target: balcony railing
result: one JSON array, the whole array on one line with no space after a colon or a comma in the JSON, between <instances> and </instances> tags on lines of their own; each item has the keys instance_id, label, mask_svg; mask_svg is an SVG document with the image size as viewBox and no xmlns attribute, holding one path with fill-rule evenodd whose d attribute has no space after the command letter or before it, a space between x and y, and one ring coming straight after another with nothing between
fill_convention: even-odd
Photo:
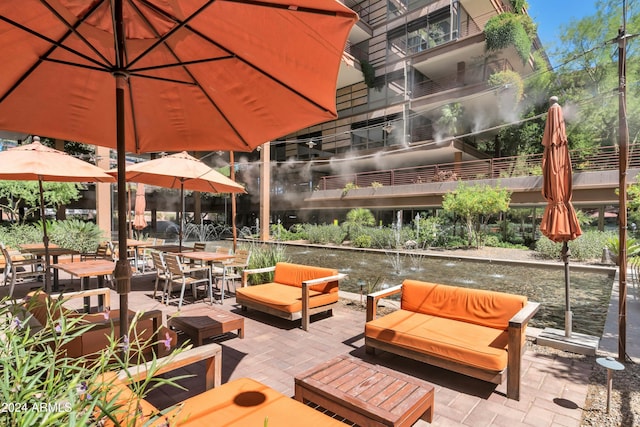
<instances>
[{"instance_id":1,"label":"balcony railing","mask_svg":"<svg viewBox=\"0 0 640 427\"><path fill-rule=\"evenodd\" d=\"M318 189L322 190L343 189L349 182L362 188L371 186L374 182L387 186L406 185L410 184L462 180L466 181L484 179L509 178L527 176L538 176L542 174L541 164L542 154L527 155L478 160L454 163L449 163L407 168L356 173L344 175L326 176L321 178ZM617 147L602 147L588 153L575 151L571 151L572 165L574 172L617 170L619 164ZM629 168L640 168L640 144L632 144L629 149Z\"/></svg>"}]
</instances>

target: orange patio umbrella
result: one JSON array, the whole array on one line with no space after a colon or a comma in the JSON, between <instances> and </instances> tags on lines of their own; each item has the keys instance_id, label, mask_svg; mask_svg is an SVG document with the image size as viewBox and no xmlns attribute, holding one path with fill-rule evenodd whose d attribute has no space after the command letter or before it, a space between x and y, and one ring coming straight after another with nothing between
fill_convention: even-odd
<instances>
[{"instance_id":1,"label":"orange patio umbrella","mask_svg":"<svg viewBox=\"0 0 640 427\"><path fill-rule=\"evenodd\" d=\"M22 145L0 152L0 180L24 180L39 181L40 212L43 226L43 241L45 252L45 271L49 271L49 241L46 224L43 181L60 182L115 182L114 177L106 173L103 169L69 155L64 152L42 145L39 141L39 137L33 137L34 143ZM46 291L51 292L48 274L44 274Z\"/></svg>"},{"instance_id":2,"label":"orange patio umbrella","mask_svg":"<svg viewBox=\"0 0 640 427\"><path fill-rule=\"evenodd\" d=\"M571 337L572 315L570 307L570 292L569 260L570 254L567 242L580 236L582 232L572 202L572 169L564 120L562 110L556 97L550 98L552 104L549 108L542 141L544 148L542 163L543 179L542 195L548 202L544 212L540 227L541 232L553 242L563 242L562 256L565 266L565 337Z\"/></svg>"},{"instance_id":3,"label":"orange patio umbrella","mask_svg":"<svg viewBox=\"0 0 640 427\"><path fill-rule=\"evenodd\" d=\"M178 153L151 160L126 166L126 177L127 181L147 184L167 188L180 189L181 211L181 217L179 223L179 249L182 250L185 205L184 190L218 193L245 193L244 187L213 169L200 160L183 151ZM117 170L110 170L109 174L118 175Z\"/></svg>"},{"instance_id":4,"label":"orange patio umbrella","mask_svg":"<svg viewBox=\"0 0 640 427\"><path fill-rule=\"evenodd\" d=\"M42 135L114 148L117 152L118 180L118 238L120 247L125 247L127 238L125 152L196 151L249 151L266 142L300 129L336 118L335 93L341 59L348 35L358 18L354 12L336 0L298 0L294 3L272 0L256 2L225 0L59 0L52 2L37 0L2 0L0 4L0 56L3 60L0 76L0 130ZM124 251L120 252L115 273L120 302L122 336L126 335L131 272Z\"/></svg>"}]
</instances>

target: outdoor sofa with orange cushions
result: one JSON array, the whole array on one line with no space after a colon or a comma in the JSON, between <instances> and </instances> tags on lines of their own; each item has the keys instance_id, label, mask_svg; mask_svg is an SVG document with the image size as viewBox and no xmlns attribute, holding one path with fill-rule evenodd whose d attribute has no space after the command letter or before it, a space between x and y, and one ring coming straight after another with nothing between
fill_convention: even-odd
<instances>
[{"instance_id":1,"label":"outdoor sofa with orange cushions","mask_svg":"<svg viewBox=\"0 0 640 427\"><path fill-rule=\"evenodd\" d=\"M367 322L365 326L365 344L367 353L373 354L377 348L497 384L501 384L507 376L507 398L519 400L521 357L525 349L526 330L527 324L540 307L538 303L528 302L526 297L505 293L443 285L407 279L402 285L367 295ZM400 309L376 319L377 304L380 299L401 292Z\"/></svg>"},{"instance_id":2,"label":"outdoor sofa with orange cushions","mask_svg":"<svg viewBox=\"0 0 640 427\"><path fill-rule=\"evenodd\" d=\"M248 307L290 320L302 319L302 329L308 330L310 315L322 312L332 313L333 306L338 303L338 293L339 281L347 276L334 269L304 265L283 262L279 262L275 266L255 269L244 269L243 274L242 287L236 291L236 301L244 310ZM273 280L269 283L247 286L249 275L263 273L274 272Z\"/></svg>"},{"instance_id":3,"label":"outdoor sofa with orange cushions","mask_svg":"<svg viewBox=\"0 0 640 427\"><path fill-rule=\"evenodd\" d=\"M119 310L107 310L97 313L83 313L61 306L56 306L55 301L61 298L65 301L74 298L81 298L100 295L104 299L103 303L106 308L110 306L110 288L99 288L97 289L64 293L56 296L50 295L40 290L29 293L24 300L24 307L42 327L49 322L57 322L63 315L67 320L76 319L81 319L82 324L93 324L91 328L69 342L64 347L67 357L74 357L86 356L90 358L97 357L99 351L109 346L109 337L113 333L115 340L119 339ZM152 339L151 342L155 343L170 337L170 347L174 349L177 342L177 336L175 332L162 325L162 311L154 310L142 314L137 323L136 328L137 337L139 341ZM157 345L154 351L159 357L164 356L169 352L164 345ZM154 337L156 330L158 336Z\"/></svg>"},{"instance_id":4,"label":"outdoor sofa with orange cushions","mask_svg":"<svg viewBox=\"0 0 640 427\"><path fill-rule=\"evenodd\" d=\"M212 343L184 351L172 356L159 359L153 364L149 363L128 368L117 373L108 373L103 376L103 384L108 387L107 399L120 407L110 414L120 425L135 426L214 426L218 427L233 426L289 426L293 425L316 426L345 426L338 421L261 383L249 378L242 378L220 385L221 345ZM151 403L135 394L129 384L145 378L149 373L148 368L157 369L152 375L158 375L202 360L216 360L215 379L207 382L204 392L189 398L162 412ZM114 425L113 421L104 416L97 414L107 427ZM165 391L170 392L170 385L164 385Z\"/></svg>"},{"instance_id":5,"label":"outdoor sofa with orange cushions","mask_svg":"<svg viewBox=\"0 0 640 427\"><path fill-rule=\"evenodd\" d=\"M137 398L124 382L116 382L110 385L110 393L118 394L116 398L122 405L122 411L117 416L121 425L134 426L213 426L217 427L258 426L282 426L303 425L307 427L346 426L341 422L329 416L250 378L239 378L184 400L166 413L159 415L160 410L144 399ZM114 425L107 421L104 426Z\"/></svg>"}]
</instances>

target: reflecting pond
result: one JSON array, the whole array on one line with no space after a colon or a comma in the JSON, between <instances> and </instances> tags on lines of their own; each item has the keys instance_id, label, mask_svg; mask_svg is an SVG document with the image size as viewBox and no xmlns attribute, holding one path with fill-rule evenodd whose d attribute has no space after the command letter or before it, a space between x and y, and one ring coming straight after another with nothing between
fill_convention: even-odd
<instances>
[{"instance_id":1,"label":"reflecting pond","mask_svg":"<svg viewBox=\"0 0 640 427\"><path fill-rule=\"evenodd\" d=\"M489 261L434 257L393 252L369 252L324 248L290 246L285 245L286 254L291 262L334 268L350 276L340 284L341 290L358 293L377 283L377 289L398 285L406 278L458 286L499 291L525 295L532 301L541 302L541 308L530 324L538 328L550 327L564 329L565 292L564 287L564 269L560 268L530 265L510 264ZM574 331L598 336L602 335L610 298L614 274L607 271L576 271L572 269L570 291Z\"/></svg>"}]
</instances>

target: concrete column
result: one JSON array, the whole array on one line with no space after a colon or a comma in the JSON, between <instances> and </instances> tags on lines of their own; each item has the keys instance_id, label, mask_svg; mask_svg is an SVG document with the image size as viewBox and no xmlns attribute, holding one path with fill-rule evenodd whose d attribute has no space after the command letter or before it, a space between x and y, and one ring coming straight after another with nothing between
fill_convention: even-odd
<instances>
[{"instance_id":1,"label":"concrete column","mask_svg":"<svg viewBox=\"0 0 640 427\"><path fill-rule=\"evenodd\" d=\"M464 85L466 70L466 63L462 61L457 63L456 83L461 86L462 85Z\"/></svg>"},{"instance_id":2,"label":"concrete column","mask_svg":"<svg viewBox=\"0 0 640 427\"><path fill-rule=\"evenodd\" d=\"M105 239L111 240L112 234L112 215L111 196L112 188L110 183L96 183L96 223L103 232ZM97 166L105 170L110 170L110 149L106 147L102 147L96 146L96 152Z\"/></svg>"},{"instance_id":3,"label":"concrete column","mask_svg":"<svg viewBox=\"0 0 640 427\"><path fill-rule=\"evenodd\" d=\"M458 151L454 153L454 171L457 175L460 172L462 159L463 157L462 155L463 153L459 151Z\"/></svg>"},{"instance_id":4,"label":"concrete column","mask_svg":"<svg viewBox=\"0 0 640 427\"><path fill-rule=\"evenodd\" d=\"M270 141L262 145L262 149L260 153L261 162L260 177L260 239L264 241L269 241L270 215L270 171L271 167L270 162Z\"/></svg>"}]
</instances>

